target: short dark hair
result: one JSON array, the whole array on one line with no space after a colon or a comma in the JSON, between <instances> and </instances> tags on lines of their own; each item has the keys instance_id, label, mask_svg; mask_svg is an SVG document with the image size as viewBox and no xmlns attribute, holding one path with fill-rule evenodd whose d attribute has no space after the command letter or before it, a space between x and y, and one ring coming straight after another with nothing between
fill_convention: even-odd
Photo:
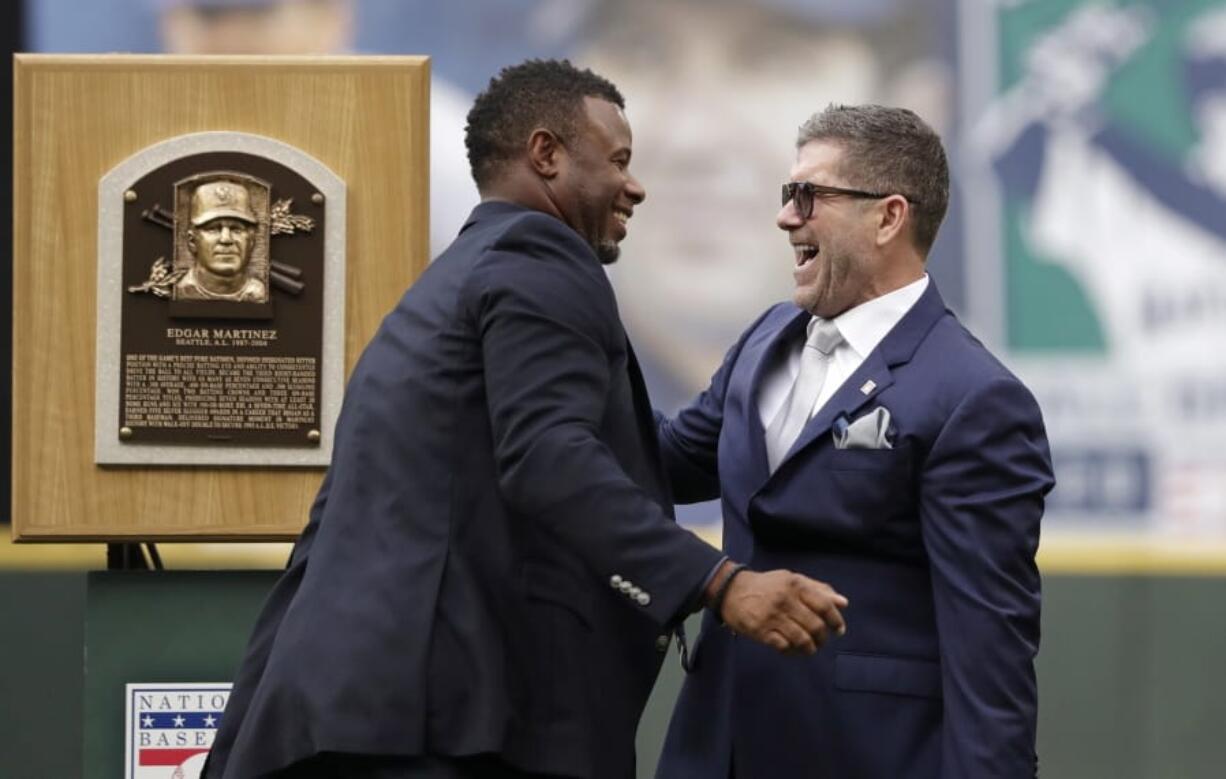
<instances>
[{"instance_id":1,"label":"short dark hair","mask_svg":"<svg viewBox=\"0 0 1226 779\"><path fill-rule=\"evenodd\" d=\"M934 130L912 111L902 108L873 105L846 106L832 104L806 121L798 130L797 148L813 141L831 141L843 147L843 158L840 173L848 186L869 191L903 195L910 201L914 227L913 239L917 249L926 254L933 244L946 212L949 198L949 173L946 155L939 137Z\"/></svg>"},{"instance_id":2,"label":"short dark hair","mask_svg":"<svg viewBox=\"0 0 1226 779\"><path fill-rule=\"evenodd\" d=\"M478 95L467 117L466 144L472 175L479 189L492 181L504 165L522 154L530 134L537 128L545 128L556 134L564 143L578 132L584 110L583 101L585 97L601 98L624 109L624 98L612 83L588 69L579 69L566 60L545 60L533 59L504 69L491 80L485 91Z\"/></svg>"}]
</instances>

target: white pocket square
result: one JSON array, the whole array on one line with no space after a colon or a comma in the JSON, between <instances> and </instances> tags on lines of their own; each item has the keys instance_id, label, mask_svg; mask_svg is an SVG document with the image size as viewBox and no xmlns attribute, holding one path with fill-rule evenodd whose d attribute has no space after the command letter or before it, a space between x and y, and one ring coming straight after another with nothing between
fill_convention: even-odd
<instances>
[{"instance_id":1,"label":"white pocket square","mask_svg":"<svg viewBox=\"0 0 1226 779\"><path fill-rule=\"evenodd\" d=\"M892 449L892 445L888 439L890 423L890 412L884 407L878 407L871 412L851 422L844 417L840 417L835 421L832 432L834 444L837 449Z\"/></svg>"}]
</instances>

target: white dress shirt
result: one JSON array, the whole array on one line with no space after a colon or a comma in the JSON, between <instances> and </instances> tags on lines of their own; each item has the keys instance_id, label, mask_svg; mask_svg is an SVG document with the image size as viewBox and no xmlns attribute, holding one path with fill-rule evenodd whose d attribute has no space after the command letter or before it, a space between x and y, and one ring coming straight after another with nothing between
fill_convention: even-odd
<instances>
[{"instance_id":1,"label":"white dress shirt","mask_svg":"<svg viewBox=\"0 0 1226 779\"><path fill-rule=\"evenodd\" d=\"M834 349L823 385L809 418L812 418L858 368L864 360L919 299L929 284L927 274L905 286L848 310L833 320L845 340ZM780 410L797 376L804 342L798 338L784 360L765 377L758 398L759 412L765 430ZM807 326L810 333L821 318L814 316Z\"/></svg>"}]
</instances>

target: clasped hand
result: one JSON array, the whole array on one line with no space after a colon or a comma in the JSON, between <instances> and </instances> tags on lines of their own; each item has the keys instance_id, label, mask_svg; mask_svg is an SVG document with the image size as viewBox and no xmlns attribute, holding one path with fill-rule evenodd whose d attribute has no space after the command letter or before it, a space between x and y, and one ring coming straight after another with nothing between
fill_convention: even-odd
<instances>
[{"instance_id":1,"label":"clasped hand","mask_svg":"<svg viewBox=\"0 0 1226 779\"><path fill-rule=\"evenodd\" d=\"M827 584L787 570L776 570L762 573L745 570L738 574L728 586L719 607L719 617L735 633L749 637L782 652L793 654L814 654L832 635L841 636L846 632L846 625L840 610L848 607L850 601Z\"/></svg>"}]
</instances>

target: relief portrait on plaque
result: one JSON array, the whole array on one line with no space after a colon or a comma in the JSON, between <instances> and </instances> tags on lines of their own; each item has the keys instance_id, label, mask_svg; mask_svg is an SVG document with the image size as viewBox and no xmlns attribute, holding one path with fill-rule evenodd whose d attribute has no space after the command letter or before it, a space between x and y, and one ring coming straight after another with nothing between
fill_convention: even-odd
<instances>
[{"instance_id":1,"label":"relief portrait on plaque","mask_svg":"<svg viewBox=\"0 0 1226 779\"><path fill-rule=\"evenodd\" d=\"M174 212L169 215L157 202L142 212L143 219L173 231L173 263L160 256L153 262L148 279L127 289L131 294L147 293L174 301L215 301L231 303L268 303L270 282L287 294L298 295L302 292L301 269L290 264L270 261L270 236L314 231L315 219L310 216L291 213L292 199L271 200L271 184L253 175L227 170L203 172L174 183ZM219 316L217 309L196 308L204 316ZM250 319L255 314L231 309L231 314ZM181 315L188 310L181 307L176 310Z\"/></svg>"},{"instance_id":2,"label":"relief portrait on plaque","mask_svg":"<svg viewBox=\"0 0 1226 779\"><path fill-rule=\"evenodd\" d=\"M193 177L176 184L176 232L182 225L181 235L176 235L174 267L186 269L173 288L173 300L222 300L243 303L265 303L268 299L268 184L253 177L235 173L219 173Z\"/></svg>"},{"instance_id":3,"label":"relief portrait on plaque","mask_svg":"<svg viewBox=\"0 0 1226 779\"><path fill-rule=\"evenodd\" d=\"M343 310L343 241L331 240L344 198L343 181L328 182L332 173L274 141L232 133L170 140L140 153L103 179L99 304L99 416L96 460L101 463L322 464L326 432L334 422L331 397L339 401L343 367L335 356L343 354L343 324L333 321ZM219 148L200 151L202 137Z\"/></svg>"}]
</instances>

